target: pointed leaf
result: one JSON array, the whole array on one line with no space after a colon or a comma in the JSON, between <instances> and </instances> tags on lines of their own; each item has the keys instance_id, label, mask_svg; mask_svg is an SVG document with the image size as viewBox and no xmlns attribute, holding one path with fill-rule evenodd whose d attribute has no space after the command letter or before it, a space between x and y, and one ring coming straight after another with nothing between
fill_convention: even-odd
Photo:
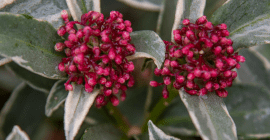
<instances>
[{"instance_id":1,"label":"pointed leaf","mask_svg":"<svg viewBox=\"0 0 270 140\"><path fill-rule=\"evenodd\" d=\"M269 70L267 69L267 65L269 64L264 64L261 58L259 57L257 52L249 49L244 49L246 50L240 50L242 51L238 52L246 58L246 62L241 64L241 68L237 70L239 80L243 83L249 83L251 84L256 83L269 89L270 89L270 85Z\"/></svg>"},{"instance_id":2,"label":"pointed leaf","mask_svg":"<svg viewBox=\"0 0 270 140\"><path fill-rule=\"evenodd\" d=\"M111 124L101 124L103 125L94 126L89 128L85 130L85 134L82 136L81 140L87 140L91 139L100 140L120 140L123 134L114 126Z\"/></svg>"},{"instance_id":3,"label":"pointed leaf","mask_svg":"<svg viewBox=\"0 0 270 140\"><path fill-rule=\"evenodd\" d=\"M154 32L145 30L146 31L138 31L130 33L131 39L132 37L131 43L135 45L136 51L136 52L134 55L130 56L127 57L128 60L131 60L139 58L149 58L153 59L158 68L160 68L165 58L165 45L162 39Z\"/></svg>"},{"instance_id":4,"label":"pointed leaf","mask_svg":"<svg viewBox=\"0 0 270 140\"><path fill-rule=\"evenodd\" d=\"M33 88L46 93L50 93L49 92L53 85L56 81L56 80L46 78L31 72L26 69L21 67L15 63L13 62L10 63L5 65L6 68L12 72L17 76L23 80L30 86Z\"/></svg>"},{"instance_id":5,"label":"pointed leaf","mask_svg":"<svg viewBox=\"0 0 270 140\"><path fill-rule=\"evenodd\" d=\"M269 0L258 1L256 0L230 0L217 10L212 16L211 20L214 24L218 24L223 23L227 24L228 30L231 34L230 33L230 37L234 42L234 48L236 49L246 47L250 47L262 44L270 44L270 31L269 33L270 28L268 23L270 22L270 17L269 10L270 6L269 4Z\"/></svg>"},{"instance_id":6,"label":"pointed leaf","mask_svg":"<svg viewBox=\"0 0 270 140\"><path fill-rule=\"evenodd\" d=\"M6 139L7 140L30 140L29 136L23 131L21 129L19 126L15 125L12 130L12 131L8 136Z\"/></svg>"},{"instance_id":7,"label":"pointed leaf","mask_svg":"<svg viewBox=\"0 0 270 140\"><path fill-rule=\"evenodd\" d=\"M64 82L65 84L66 80L65 80L60 80L56 82L51 89L51 90L48 97L47 98L45 109L45 112L46 116L50 117L54 111L58 109L61 104L65 101L68 95L68 91L65 90Z\"/></svg>"},{"instance_id":8,"label":"pointed leaf","mask_svg":"<svg viewBox=\"0 0 270 140\"><path fill-rule=\"evenodd\" d=\"M264 88L260 86L252 84L237 84L227 89L229 93L229 95L224 100L231 115L234 120L237 127L237 129L238 135L246 137L261 138L265 138L270 136L269 129L270 131L270 93Z\"/></svg>"},{"instance_id":9,"label":"pointed leaf","mask_svg":"<svg viewBox=\"0 0 270 140\"><path fill-rule=\"evenodd\" d=\"M226 139L236 140L237 138L236 131L236 127L231 117L228 112L223 100L214 93L209 93L203 97L199 96L193 96L188 94L181 90L179 90L179 93L182 100L186 107L193 122L193 123L198 131L202 138L206 140L211 139L217 139L222 140L220 139L228 140Z\"/></svg>"},{"instance_id":10,"label":"pointed leaf","mask_svg":"<svg viewBox=\"0 0 270 140\"><path fill-rule=\"evenodd\" d=\"M60 73L57 68L58 64L61 62L61 58L64 56L63 53L59 53L54 50L55 43L63 40L58 36L56 31L48 22L40 21L33 19L28 19L23 16L19 15L15 15L6 13L0 13L0 55L11 58L15 62L21 66L35 73L48 78L54 79L63 78L63 73Z\"/></svg>"},{"instance_id":11,"label":"pointed leaf","mask_svg":"<svg viewBox=\"0 0 270 140\"><path fill-rule=\"evenodd\" d=\"M13 61L11 60L13 59L7 58L0 56L0 66L4 65Z\"/></svg>"},{"instance_id":12,"label":"pointed leaf","mask_svg":"<svg viewBox=\"0 0 270 140\"><path fill-rule=\"evenodd\" d=\"M78 4L80 8L83 13L87 13L89 11L94 11L101 12L100 5L100 0L77 0L77 4Z\"/></svg>"},{"instance_id":13,"label":"pointed leaf","mask_svg":"<svg viewBox=\"0 0 270 140\"><path fill-rule=\"evenodd\" d=\"M165 134L165 133L153 124L151 120L149 120L148 124L149 140L179 140L179 139Z\"/></svg>"},{"instance_id":14,"label":"pointed leaf","mask_svg":"<svg viewBox=\"0 0 270 140\"><path fill-rule=\"evenodd\" d=\"M28 16L29 18L33 17L39 19L45 20L52 24L55 29L57 29L64 24L64 23L61 17L61 11L65 9L66 10L68 9L67 5L65 1L66 0L59 0L55 1L49 0L36 1L30 0L22 0L18 1L14 0L9 0L7 1L11 3L7 3L6 4L7 0L4 0L2 4L0 1L0 12L9 12L15 14L24 14L25 16L30 15Z\"/></svg>"},{"instance_id":15,"label":"pointed leaf","mask_svg":"<svg viewBox=\"0 0 270 140\"><path fill-rule=\"evenodd\" d=\"M72 84L73 86L73 91L70 91L66 100L65 105L64 123L65 135L67 140L73 140L79 130L82 123L90 108L93 104L95 99L99 92L99 90L95 90L91 93L87 93L84 89L82 85L78 85Z\"/></svg>"},{"instance_id":16,"label":"pointed leaf","mask_svg":"<svg viewBox=\"0 0 270 140\"><path fill-rule=\"evenodd\" d=\"M162 0L142 0L144 1L138 0L117 0L134 8L146 10L151 11L158 11L156 12L160 11L161 7Z\"/></svg>"},{"instance_id":17,"label":"pointed leaf","mask_svg":"<svg viewBox=\"0 0 270 140\"><path fill-rule=\"evenodd\" d=\"M16 88L12 93L10 97L3 108L2 109L0 115L0 131L3 131L4 135L8 135L11 131L14 125L18 125L24 130L25 130L29 137L35 137L33 136L37 133L36 131L39 127L41 122L45 120L46 118L44 114L44 108L46 100L46 95L43 93L37 90L35 90L29 86L24 82L23 83L16 87Z\"/></svg>"}]
</instances>

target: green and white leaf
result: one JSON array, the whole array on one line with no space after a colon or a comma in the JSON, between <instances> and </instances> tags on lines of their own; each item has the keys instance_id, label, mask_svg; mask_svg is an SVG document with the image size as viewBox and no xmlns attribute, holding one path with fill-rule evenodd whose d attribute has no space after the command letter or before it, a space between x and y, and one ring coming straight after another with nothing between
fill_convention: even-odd
<instances>
[{"instance_id":1,"label":"green and white leaf","mask_svg":"<svg viewBox=\"0 0 270 140\"><path fill-rule=\"evenodd\" d=\"M237 127L237 131L240 136L245 138L246 137L259 139L257 138L269 138L270 136L269 129L270 131L270 121L269 123L270 117L270 94L267 90L267 89L261 86L252 84L236 84L231 87L227 89L229 93L229 95L224 100L231 115Z\"/></svg>"},{"instance_id":2,"label":"green and white leaf","mask_svg":"<svg viewBox=\"0 0 270 140\"><path fill-rule=\"evenodd\" d=\"M266 60L265 62L259 55L258 57L258 52L250 50L251 49L240 50L239 54L244 56L246 58L246 62L241 64L241 68L237 70L239 80L243 83L249 83L251 84L256 83L269 89L270 91L270 87L269 68L269 64L267 64L267 62L270 63Z\"/></svg>"},{"instance_id":3,"label":"green and white leaf","mask_svg":"<svg viewBox=\"0 0 270 140\"><path fill-rule=\"evenodd\" d=\"M227 24L228 30L231 33L229 37L233 40L235 49L244 48L250 47L263 44L270 44L270 28L269 24L270 20L270 16L269 12L270 8L270 0L230 0L217 10L212 16L211 20L214 24L218 24L223 23Z\"/></svg>"},{"instance_id":4,"label":"green and white leaf","mask_svg":"<svg viewBox=\"0 0 270 140\"><path fill-rule=\"evenodd\" d=\"M64 124L65 134L67 140L73 140L78 132L80 128L80 127L84 120L90 108L93 104L97 95L99 94L99 90L95 90L91 93L87 93L84 89L82 85L78 85L72 84L73 86L73 91L70 91L68 94L65 104Z\"/></svg>"},{"instance_id":5,"label":"green and white leaf","mask_svg":"<svg viewBox=\"0 0 270 140\"><path fill-rule=\"evenodd\" d=\"M159 11L161 10L161 6L162 0L117 0L119 1L134 8L145 10L158 12Z\"/></svg>"},{"instance_id":6,"label":"green and white leaf","mask_svg":"<svg viewBox=\"0 0 270 140\"><path fill-rule=\"evenodd\" d=\"M64 24L64 23L61 17L61 11L63 10L67 10L68 8L66 3L65 0L19 0L1 0L0 3L0 12L9 12L15 14L25 14L26 16L29 15L29 18L32 17L39 19L45 20L52 24L55 29L57 29Z\"/></svg>"},{"instance_id":7,"label":"green and white leaf","mask_svg":"<svg viewBox=\"0 0 270 140\"><path fill-rule=\"evenodd\" d=\"M7 58L0 56L0 66L4 65L13 61L11 60L13 59Z\"/></svg>"},{"instance_id":8,"label":"green and white leaf","mask_svg":"<svg viewBox=\"0 0 270 140\"><path fill-rule=\"evenodd\" d=\"M68 95L68 91L65 90L64 82L65 84L66 80L65 80L60 80L56 82L51 89L51 90L48 97L47 98L45 109L45 113L47 117L50 117L54 111L58 109L61 104L63 104L63 103L66 99Z\"/></svg>"},{"instance_id":9,"label":"green and white leaf","mask_svg":"<svg viewBox=\"0 0 270 140\"><path fill-rule=\"evenodd\" d=\"M210 18L214 12L226 2L228 1L226 0L207 0L206 3L205 9L204 11L204 15L208 17L206 18Z\"/></svg>"},{"instance_id":10,"label":"green and white leaf","mask_svg":"<svg viewBox=\"0 0 270 140\"><path fill-rule=\"evenodd\" d=\"M10 70L13 73L24 81L30 86L35 89L41 91L45 93L49 93L49 92L53 85L56 81L56 80L46 78L36 74L26 69L21 67L15 63L13 62L10 63L5 65L6 69Z\"/></svg>"},{"instance_id":11,"label":"green and white leaf","mask_svg":"<svg viewBox=\"0 0 270 140\"><path fill-rule=\"evenodd\" d=\"M222 99L223 98L218 97L215 93L208 93L207 95L200 97L202 96L193 96L188 94L181 90L179 90L179 93L182 100L185 105L194 124L202 139L207 140L211 139L216 140L214 139L225 140L229 139L232 140L237 140L236 127Z\"/></svg>"},{"instance_id":12,"label":"green and white leaf","mask_svg":"<svg viewBox=\"0 0 270 140\"><path fill-rule=\"evenodd\" d=\"M53 79L57 79L64 78L63 74L56 68L61 61L62 58L65 54L54 51L54 46L56 42L63 41L57 34L56 30L47 22L43 21L39 21L35 19L28 19L21 15L16 15L8 13L0 13L0 55L10 58L15 62L28 70L47 78Z\"/></svg>"},{"instance_id":13,"label":"green and white leaf","mask_svg":"<svg viewBox=\"0 0 270 140\"><path fill-rule=\"evenodd\" d=\"M102 125L97 125L89 128L85 130L85 132L81 139L82 140L91 140L89 139L98 140L120 140L123 134L118 130L119 129L114 126L115 125L109 124L100 124Z\"/></svg>"},{"instance_id":14,"label":"green and white leaf","mask_svg":"<svg viewBox=\"0 0 270 140\"><path fill-rule=\"evenodd\" d=\"M77 4L78 4L82 12L83 13L87 13L89 11L94 11L101 12L100 4L100 0L77 0Z\"/></svg>"},{"instance_id":15,"label":"green and white leaf","mask_svg":"<svg viewBox=\"0 0 270 140\"><path fill-rule=\"evenodd\" d=\"M149 120L148 124L149 140L179 140L179 139L165 134L165 133L153 124L151 120Z\"/></svg>"},{"instance_id":16,"label":"green and white leaf","mask_svg":"<svg viewBox=\"0 0 270 140\"><path fill-rule=\"evenodd\" d=\"M87 12L88 11L94 11L101 12L100 5L100 0L66 0L67 5L72 16L75 21L81 21L81 18L82 14ZM79 29L83 27L81 26L76 24Z\"/></svg>"},{"instance_id":17,"label":"green and white leaf","mask_svg":"<svg viewBox=\"0 0 270 140\"><path fill-rule=\"evenodd\" d=\"M15 125L13 128L11 133L7 136L6 140L30 140L29 136L22 130L21 129L18 125Z\"/></svg>"},{"instance_id":18,"label":"green and white leaf","mask_svg":"<svg viewBox=\"0 0 270 140\"><path fill-rule=\"evenodd\" d=\"M181 28L181 21L186 18L190 19L190 21L194 23L199 17L203 16L204 8L205 8L206 0L178 0L176 9L175 14L174 22L171 34L171 40L174 41L173 34L173 30L178 29L180 26Z\"/></svg>"},{"instance_id":19,"label":"green and white leaf","mask_svg":"<svg viewBox=\"0 0 270 140\"><path fill-rule=\"evenodd\" d=\"M153 59L158 68L160 68L165 58L165 45L162 39L153 31L143 30L145 31L137 31L130 33L131 39L132 37L131 43L135 45L136 51L136 52L134 55L130 56L127 57L128 60L131 60L139 58L149 58Z\"/></svg>"}]
</instances>

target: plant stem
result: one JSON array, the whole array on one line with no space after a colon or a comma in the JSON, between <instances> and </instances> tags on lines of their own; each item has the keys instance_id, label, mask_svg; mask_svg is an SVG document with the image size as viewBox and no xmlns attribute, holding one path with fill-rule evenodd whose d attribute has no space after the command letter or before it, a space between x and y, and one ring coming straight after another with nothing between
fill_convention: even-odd
<instances>
[{"instance_id":1,"label":"plant stem","mask_svg":"<svg viewBox=\"0 0 270 140\"><path fill-rule=\"evenodd\" d=\"M145 107L144 112L145 120L149 115L149 110L152 100L153 92L153 88L150 86L148 86L147 96L146 99L144 109ZM151 79L149 80L153 80L153 73L154 63L152 63L150 69L150 73L151 71L150 75Z\"/></svg>"},{"instance_id":2,"label":"plant stem","mask_svg":"<svg viewBox=\"0 0 270 140\"><path fill-rule=\"evenodd\" d=\"M130 128L130 127L127 120L121 113L118 109L118 108L114 106L110 103L109 102L106 106L106 109L107 107L109 113L115 120L117 124L116 125L126 134L127 134Z\"/></svg>"},{"instance_id":3,"label":"plant stem","mask_svg":"<svg viewBox=\"0 0 270 140\"><path fill-rule=\"evenodd\" d=\"M159 117L164 111L166 108L171 102L175 97L179 96L179 95L178 91L173 88L172 86L168 86L168 89L170 93L168 98L167 99L161 98L157 104L156 105L151 112L149 116L144 122L143 126L142 127L142 133L146 132L148 127L147 124L150 119L154 124L156 122Z\"/></svg>"}]
</instances>

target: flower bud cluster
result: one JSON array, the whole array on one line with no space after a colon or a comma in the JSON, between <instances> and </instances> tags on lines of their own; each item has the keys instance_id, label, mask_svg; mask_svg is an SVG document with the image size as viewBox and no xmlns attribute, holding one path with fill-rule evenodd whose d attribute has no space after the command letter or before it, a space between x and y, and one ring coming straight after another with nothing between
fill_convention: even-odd
<instances>
[{"instance_id":1,"label":"flower bud cluster","mask_svg":"<svg viewBox=\"0 0 270 140\"><path fill-rule=\"evenodd\" d=\"M162 85L165 85L162 94L165 99L170 95L166 87L173 81L174 88L178 89L183 88L188 94L202 96L214 90L219 97L226 97L228 93L224 88L232 86L233 80L237 77L237 73L231 69L240 68L239 62L245 62L245 58L234 51L233 46L232 48L233 43L231 39L225 38L230 35L226 25L223 23L215 26L205 18L207 16L203 16L196 20L196 24L190 23L190 19L184 19L182 23L184 27L173 31L175 44L171 42L165 41L166 47L166 51L164 65L162 69L155 69L155 75L163 77L163 83L159 83L151 80L150 85L154 87Z\"/></svg>"},{"instance_id":2,"label":"flower bud cluster","mask_svg":"<svg viewBox=\"0 0 270 140\"><path fill-rule=\"evenodd\" d=\"M135 48L133 44L130 44L131 39L130 34L132 30L130 21L122 19L123 15L116 11L110 12L110 17L105 19L102 13L91 11L81 16L81 22L77 21L69 21L67 12L63 11L61 15L66 24L58 29L58 35L67 38L64 43L60 42L55 45L55 51L64 51L67 57L62 59L62 62L58 64L58 69L68 74L69 78L65 84L66 90L74 90L70 82L74 82L79 85L84 84L85 90L86 92L91 93L95 87L100 88L102 92L96 97L96 107L102 107L109 101L116 107L119 103L118 97L123 101L125 100L127 87L132 87L135 81L131 73L134 69L133 63L128 61L125 57L135 53ZM81 25L82 29L76 29L74 25ZM119 96L115 96L119 93L121 93Z\"/></svg>"}]
</instances>

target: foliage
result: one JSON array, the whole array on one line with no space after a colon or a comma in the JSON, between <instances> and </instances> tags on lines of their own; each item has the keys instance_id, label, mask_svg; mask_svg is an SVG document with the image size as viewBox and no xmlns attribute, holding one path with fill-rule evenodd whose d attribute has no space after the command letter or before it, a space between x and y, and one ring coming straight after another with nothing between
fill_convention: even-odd
<instances>
[{"instance_id":1,"label":"foliage","mask_svg":"<svg viewBox=\"0 0 270 140\"><path fill-rule=\"evenodd\" d=\"M211 140L220 139L258 139L269 138L270 122L270 75L269 71L270 67L269 47L270 38L269 17L270 0L163 0L72 0L44 0L40 2L36 0L26 0L14 1L0 1L0 66L5 65L5 67L0 67L0 84L7 82L13 86L20 78L23 82L13 90L8 100L2 99L5 103L0 114L0 139L40 139L44 138L51 139L119 139L165 139L171 140L186 139L198 139L198 137ZM96 108L96 97L102 93L98 86L90 93L86 92L84 86L72 83L73 90L66 92L64 84L67 80L67 75L57 69L58 65L66 55L64 53L55 51L54 47L57 42L64 42L67 36L59 37L57 31L64 22L61 17L61 10L68 10L71 21L81 21L81 15L90 11L102 12L105 17L109 17L109 11L118 10L123 14L123 18L131 21L133 30L130 34L131 42L136 47L136 54L127 57L127 60L134 62L135 70L132 74L135 80L135 86L127 90L127 98L116 107L109 103L101 108ZM193 22L205 14L214 25L225 23L230 34L229 38L234 42L232 46L238 53L246 58L246 62L241 64L241 68L237 70L238 76L234 81L232 87L226 88L229 94L226 98L221 98L214 93L209 93L203 96L190 95L182 89L175 90L172 84L168 85L169 97L165 99L161 97L162 87L153 88L149 86L150 80L161 81L158 77L152 76L154 65L160 69L164 64L166 47L163 40L171 41L175 43L173 31L183 26L182 20L188 18ZM7 87L0 86L3 96ZM5 75L10 77L3 80ZM80 25L73 28L80 29Z\"/></svg>"}]
</instances>

